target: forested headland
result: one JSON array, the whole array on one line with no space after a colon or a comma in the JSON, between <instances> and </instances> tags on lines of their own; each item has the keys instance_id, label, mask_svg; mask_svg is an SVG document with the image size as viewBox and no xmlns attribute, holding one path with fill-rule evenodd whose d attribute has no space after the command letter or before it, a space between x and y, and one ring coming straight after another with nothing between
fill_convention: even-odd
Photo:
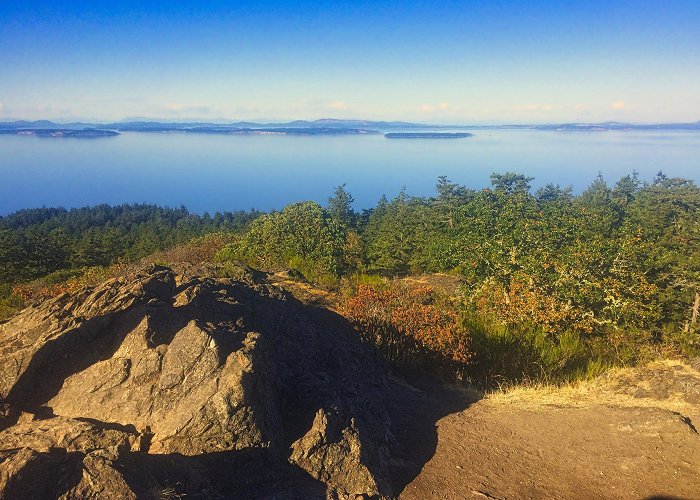
<instances>
[{"instance_id":1,"label":"forested headland","mask_svg":"<svg viewBox=\"0 0 700 500\"><path fill-rule=\"evenodd\" d=\"M440 177L433 197L414 197L402 190L393 200L382 197L372 210L354 211L352 197L344 185L338 187L325 206L312 202L295 203L273 213L239 212L199 216L186 211L146 205L102 206L72 210L52 209L23 210L0 219L0 318L8 316L29 300L60 292L70 283L90 283L83 278L117 264L132 262L162 250L184 245L193 252L205 244L210 250L196 256L224 264L239 261L264 270L295 269L312 282L338 293L340 310L357 325L359 333L398 365L419 366L473 380L493 382L531 379L557 381L595 374L613 364L632 364L660 355L692 355L700 353L700 189L691 181L658 174L652 183L642 183L634 173L609 184L599 175L584 192L574 195L570 188L549 184L535 191L531 187L532 178L518 174L492 174L490 187L470 189ZM459 291L449 296L428 286L410 286L403 276L440 272L460 279Z\"/></svg>"}]
</instances>

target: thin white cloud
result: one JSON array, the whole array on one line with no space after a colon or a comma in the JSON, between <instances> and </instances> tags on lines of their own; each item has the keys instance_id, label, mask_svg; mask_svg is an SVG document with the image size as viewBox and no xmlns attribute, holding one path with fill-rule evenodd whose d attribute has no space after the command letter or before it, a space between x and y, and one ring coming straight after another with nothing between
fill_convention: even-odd
<instances>
[{"instance_id":1,"label":"thin white cloud","mask_svg":"<svg viewBox=\"0 0 700 500\"><path fill-rule=\"evenodd\" d=\"M610 107L615 110L622 110L624 109L626 105L624 101L616 101L611 103Z\"/></svg>"},{"instance_id":2,"label":"thin white cloud","mask_svg":"<svg viewBox=\"0 0 700 500\"><path fill-rule=\"evenodd\" d=\"M349 109L349 105L346 102L342 101L336 101L329 103L326 107L333 110L345 110Z\"/></svg>"}]
</instances>

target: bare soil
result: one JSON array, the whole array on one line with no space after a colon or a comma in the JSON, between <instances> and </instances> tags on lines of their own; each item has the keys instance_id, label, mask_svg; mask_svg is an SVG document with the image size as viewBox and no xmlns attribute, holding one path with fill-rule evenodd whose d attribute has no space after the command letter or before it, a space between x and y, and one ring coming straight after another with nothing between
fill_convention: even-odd
<instances>
[{"instance_id":1,"label":"bare soil","mask_svg":"<svg viewBox=\"0 0 700 500\"><path fill-rule=\"evenodd\" d=\"M598 380L564 388L530 388L495 394L479 400L476 393L455 389L417 388L413 391L399 391L391 406L401 448L394 451L407 458L396 461L394 475L400 499L537 498L619 498L628 499L677 498L700 499L700 437L695 427L700 420L700 406L695 401L695 392L700 386L700 373L689 365L678 362L663 362L638 370L620 370Z\"/></svg>"}]
</instances>

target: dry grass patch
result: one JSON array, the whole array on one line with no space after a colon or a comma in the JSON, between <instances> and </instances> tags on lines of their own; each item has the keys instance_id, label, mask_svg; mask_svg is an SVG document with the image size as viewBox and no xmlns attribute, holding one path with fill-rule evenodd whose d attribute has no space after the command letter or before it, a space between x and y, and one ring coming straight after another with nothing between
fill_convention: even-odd
<instances>
[{"instance_id":1,"label":"dry grass patch","mask_svg":"<svg viewBox=\"0 0 700 500\"><path fill-rule=\"evenodd\" d=\"M642 367L632 368L614 368L602 375L593 379L558 385L550 385L538 383L520 385L501 389L489 394L486 399L492 404L521 409L546 406L565 407L588 407L601 405L623 407L641 407L658 408L681 413L700 413L700 360L686 361L665 359L652 362Z\"/></svg>"}]
</instances>

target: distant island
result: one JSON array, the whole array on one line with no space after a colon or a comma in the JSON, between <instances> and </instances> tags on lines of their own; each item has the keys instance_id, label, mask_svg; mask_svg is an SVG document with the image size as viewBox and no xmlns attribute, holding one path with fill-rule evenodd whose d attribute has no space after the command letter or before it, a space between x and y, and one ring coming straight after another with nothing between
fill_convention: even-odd
<instances>
[{"instance_id":1,"label":"distant island","mask_svg":"<svg viewBox=\"0 0 700 500\"><path fill-rule=\"evenodd\" d=\"M96 138L116 136L120 133L114 130L94 129L35 129L19 128L17 129L0 129L0 134L6 134L30 136L43 137L86 138Z\"/></svg>"},{"instance_id":2,"label":"distant island","mask_svg":"<svg viewBox=\"0 0 700 500\"><path fill-rule=\"evenodd\" d=\"M470 137L474 135L470 133L452 133L430 132L404 132L400 133L386 133L383 137L390 139L456 139Z\"/></svg>"},{"instance_id":3,"label":"distant island","mask_svg":"<svg viewBox=\"0 0 700 500\"><path fill-rule=\"evenodd\" d=\"M602 131L700 131L700 122L688 123L639 124L634 124L610 121L602 123L577 123L549 124L539 125L532 127L537 130L574 132L577 131L591 132Z\"/></svg>"}]
</instances>

